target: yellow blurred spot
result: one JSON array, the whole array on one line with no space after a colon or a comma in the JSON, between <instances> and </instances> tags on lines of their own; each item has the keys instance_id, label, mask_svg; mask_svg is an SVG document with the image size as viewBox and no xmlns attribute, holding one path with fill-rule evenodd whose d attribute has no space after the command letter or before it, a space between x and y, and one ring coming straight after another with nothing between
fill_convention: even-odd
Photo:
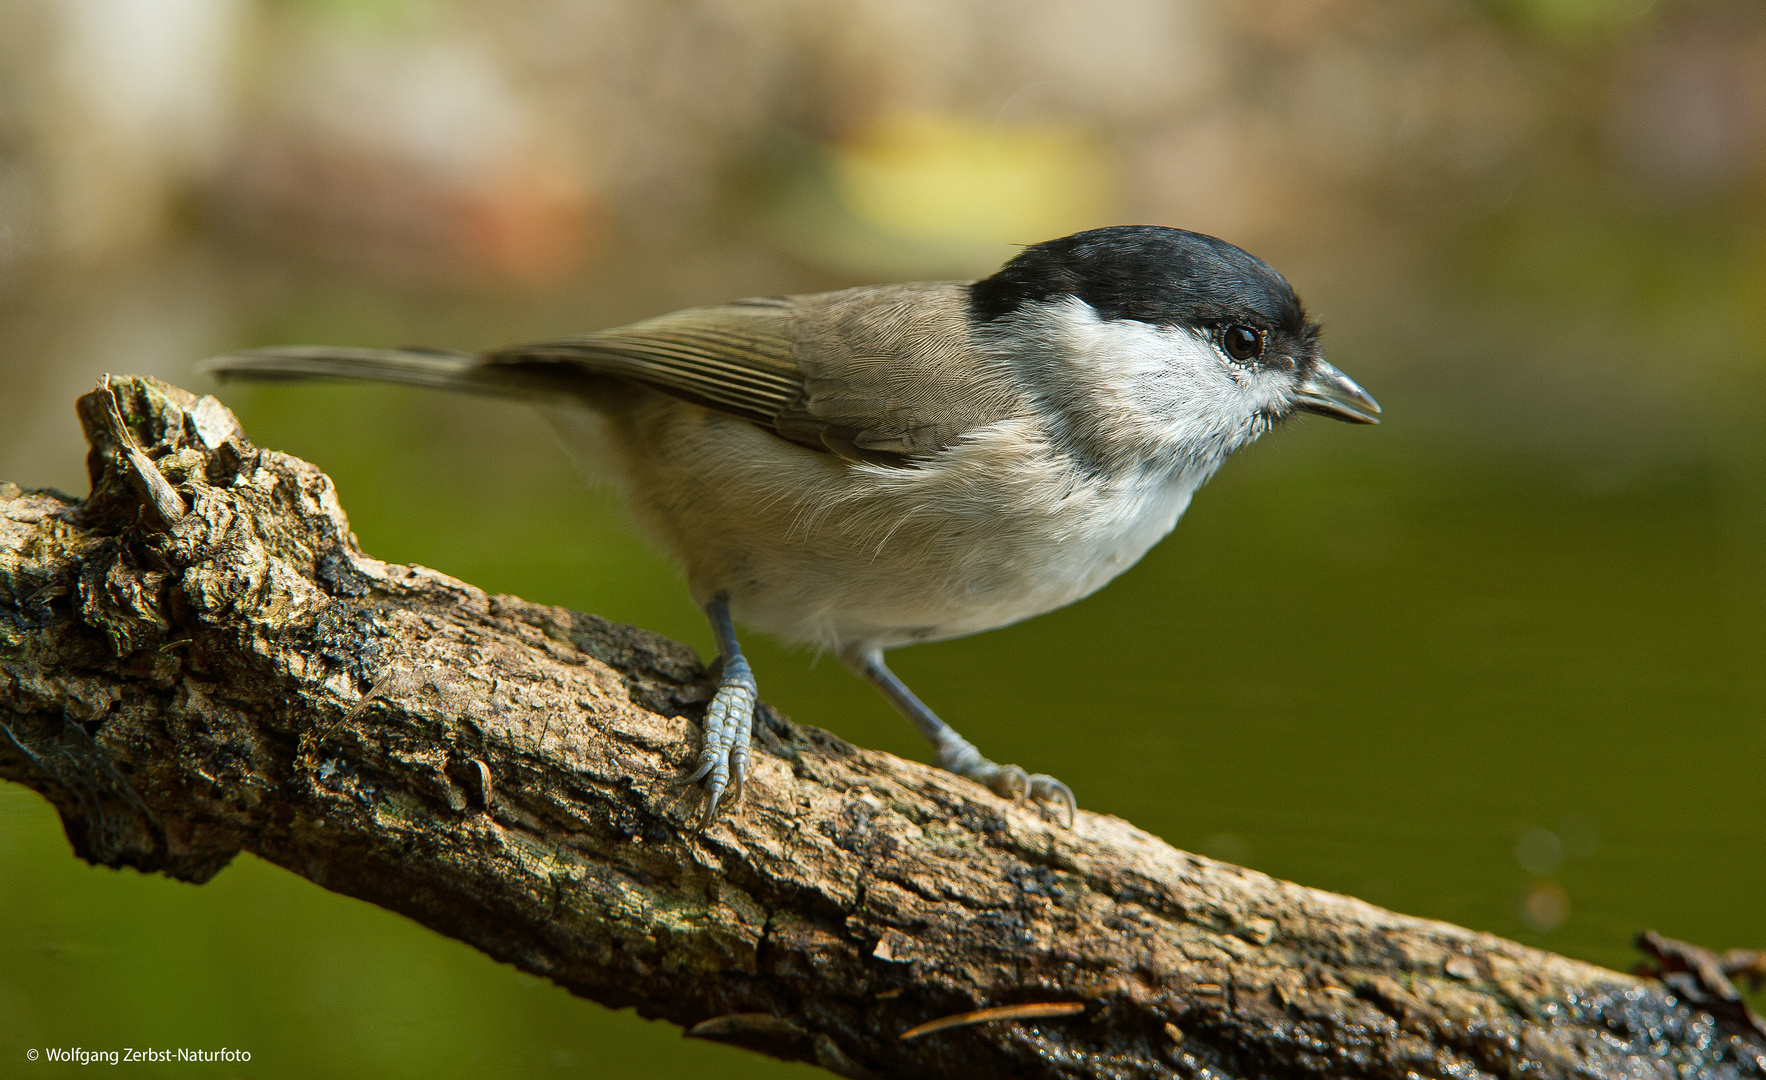
<instances>
[{"instance_id":1,"label":"yellow blurred spot","mask_svg":"<svg viewBox=\"0 0 1766 1080\"><path fill-rule=\"evenodd\" d=\"M776 242L801 257L877 280L985 276L1016 253L1022 246L1114 222L1118 189L1118 167L1108 147L1077 124L1055 121L1026 124L990 124L956 114L900 111L885 113L842 142L807 147L779 177L765 220Z\"/></svg>"},{"instance_id":2,"label":"yellow blurred spot","mask_svg":"<svg viewBox=\"0 0 1766 1080\"><path fill-rule=\"evenodd\" d=\"M842 202L866 224L901 238L963 247L1034 242L1108 223L1115 196L1114 175L1102 146L1076 127L1055 123L1013 126L987 125L956 115L924 113L887 114L856 138L838 148L834 169Z\"/></svg>"}]
</instances>

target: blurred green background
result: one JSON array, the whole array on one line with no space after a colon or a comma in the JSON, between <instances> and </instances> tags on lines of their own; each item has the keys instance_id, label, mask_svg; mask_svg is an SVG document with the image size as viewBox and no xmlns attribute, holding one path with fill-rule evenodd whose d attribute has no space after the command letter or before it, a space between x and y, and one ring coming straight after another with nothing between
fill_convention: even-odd
<instances>
[{"instance_id":1,"label":"blurred green background","mask_svg":"<svg viewBox=\"0 0 1766 1080\"><path fill-rule=\"evenodd\" d=\"M0 12L0 479L83 492L82 445L70 404L102 371L147 373L205 391L189 364L226 348L296 341L479 348L617 323L696 303L887 280L986 274L1020 244L1115 221L1155 221L1219 234L1272 260L1326 322L1328 354L1387 407L1376 430L1300 420L1239 455L1145 562L1091 600L1012 629L897 653L891 661L924 698L993 756L1061 775L1088 809L1119 815L1187 849L1620 968L1642 927L1718 948L1766 945L1766 815L1766 7L1755 0L1422 0L1201 0L669 3L628 0L7 0ZM24 1060L27 1047L226 1046L251 1052L246 1065L136 1067L147 1072L268 1077L808 1075L592 1004L247 856L202 888L83 866L39 797L9 784L0 797L0 1077L64 1068ZM651 628L712 651L674 570L641 544L612 499L583 485L546 429L524 408L374 387L224 389L254 439L324 466L368 552ZM927 757L913 730L838 666L755 638L749 644L765 696L795 718L902 756Z\"/></svg>"}]
</instances>

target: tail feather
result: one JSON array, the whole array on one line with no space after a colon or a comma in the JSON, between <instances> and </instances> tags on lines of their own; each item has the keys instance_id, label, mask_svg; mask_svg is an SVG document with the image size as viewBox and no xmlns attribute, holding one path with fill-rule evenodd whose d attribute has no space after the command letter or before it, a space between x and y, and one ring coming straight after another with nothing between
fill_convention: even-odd
<instances>
[{"instance_id":1,"label":"tail feather","mask_svg":"<svg viewBox=\"0 0 1766 1080\"><path fill-rule=\"evenodd\" d=\"M286 346L246 350L215 357L197 364L195 369L225 380L234 378L258 381L292 381L310 379L342 379L384 382L489 395L541 400L558 397L562 388L537 372L517 367L485 364L476 355L416 349L378 349L337 346Z\"/></svg>"}]
</instances>

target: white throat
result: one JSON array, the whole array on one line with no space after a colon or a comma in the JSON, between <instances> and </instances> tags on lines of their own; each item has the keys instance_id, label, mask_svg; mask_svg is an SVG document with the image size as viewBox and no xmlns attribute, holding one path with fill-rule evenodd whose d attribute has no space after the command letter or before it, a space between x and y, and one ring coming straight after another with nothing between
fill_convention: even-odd
<instances>
[{"instance_id":1,"label":"white throat","mask_svg":"<svg viewBox=\"0 0 1766 1080\"><path fill-rule=\"evenodd\" d=\"M1032 395L1056 422L1055 436L1111 472L1158 472L1187 475L1190 491L1213 473L1232 451L1252 441L1268 428L1288 389L1283 374L1237 363L1224 356L1204 330L1182 327L1163 327L1133 320L1102 318L1089 304L1073 297L1031 305L999 321L992 338L1008 355Z\"/></svg>"}]
</instances>

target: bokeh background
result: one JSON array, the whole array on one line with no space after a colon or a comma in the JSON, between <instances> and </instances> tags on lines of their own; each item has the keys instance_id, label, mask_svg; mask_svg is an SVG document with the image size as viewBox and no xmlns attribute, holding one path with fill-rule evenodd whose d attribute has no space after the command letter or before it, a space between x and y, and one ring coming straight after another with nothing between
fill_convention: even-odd
<instances>
[{"instance_id":1,"label":"bokeh background","mask_svg":"<svg viewBox=\"0 0 1766 1080\"><path fill-rule=\"evenodd\" d=\"M1329 355L1387 406L1379 429L1297 421L1229 463L1165 544L1099 596L1016 628L896 654L897 670L992 756L1062 775L1089 809L1121 815L1187 849L1618 967L1641 927L1719 948L1766 944L1766 96L1766 5L1756 0L859 0L0 0L0 479L85 491L74 399L104 371L144 373L209 391L190 363L232 347L298 342L486 348L743 296L987 273L1019 245L1106 223L1154 222L1213 232L1261 254L1286 273L1326 324ZM212 1074L262 1077L809 1076L595 1005L247 856L203 888L78 864L46 804L21 787L0 785L0 1074L26 1076L25 1047L229 1046L253 1057ZM256 441L322 464L369 552L652 628L713 651L674 571L643 547L612 500L583 486L535 417L516 406L368 386L222 389ZM924 758L917 735L837 665L752 641L764 694L790 714L866 745Z\"/></svg>"}]
</instances>

